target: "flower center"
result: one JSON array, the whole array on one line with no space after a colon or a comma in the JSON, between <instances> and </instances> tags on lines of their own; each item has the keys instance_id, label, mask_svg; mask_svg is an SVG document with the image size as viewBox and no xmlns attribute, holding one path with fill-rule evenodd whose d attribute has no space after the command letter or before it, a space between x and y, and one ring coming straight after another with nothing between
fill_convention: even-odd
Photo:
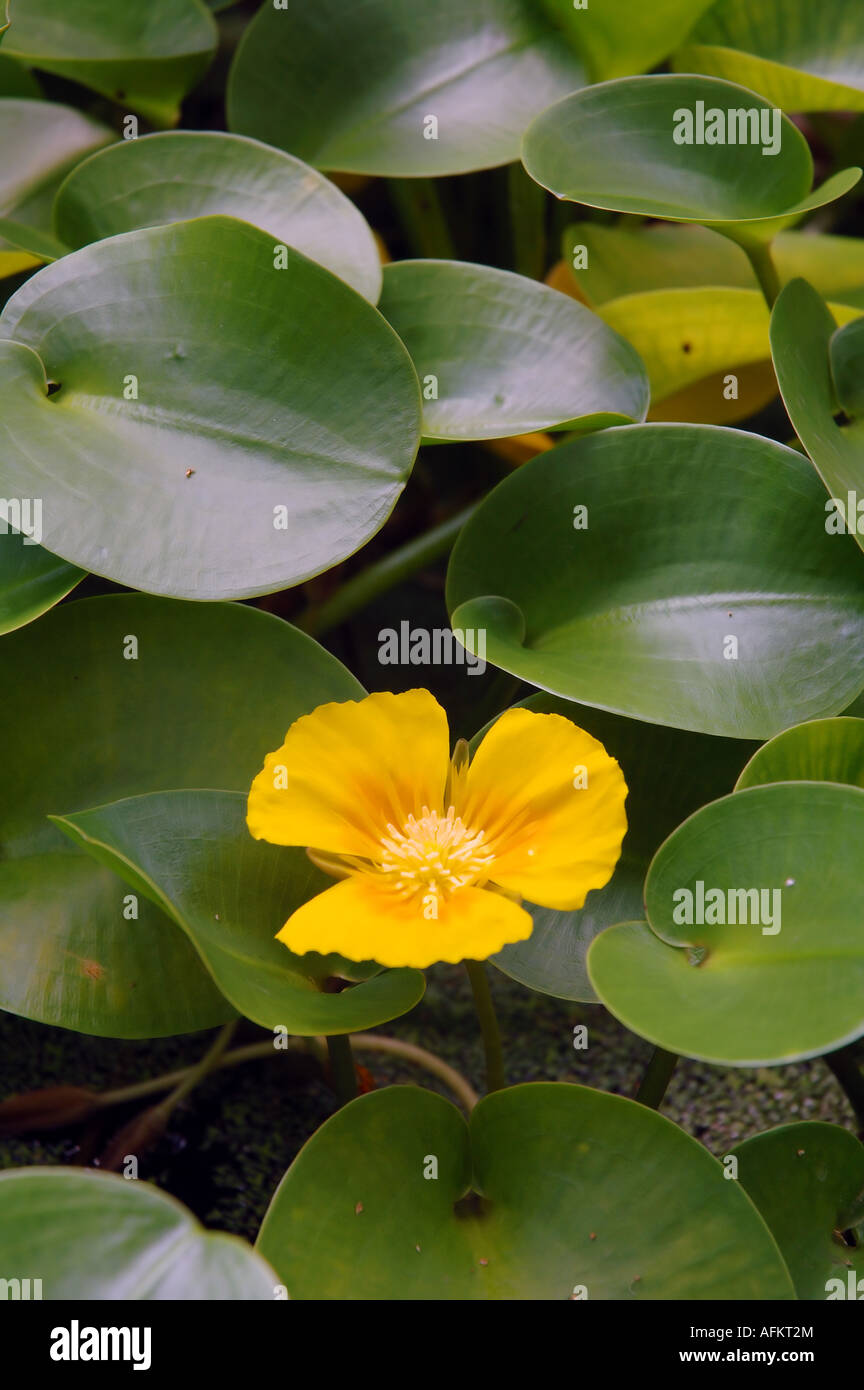
<instances>
[{"instance_id":1,"label":"flower center","mask_svg":"<svg viewBox=\"0 0 864 1390\"><path fill-rule=\"evenodd\" d=\"M382 853L375 866L378 872L386 876L400 897L407 898L420 894L425 900L431 895L437 900L448 897L454 891L485 879L496 855L484 847L485 832L473 832L466 827L451 804L445 815L424 806L420 818L410 815L401 829L388 822L386 835L381 838Z\"/></svg>"}]
</instances>

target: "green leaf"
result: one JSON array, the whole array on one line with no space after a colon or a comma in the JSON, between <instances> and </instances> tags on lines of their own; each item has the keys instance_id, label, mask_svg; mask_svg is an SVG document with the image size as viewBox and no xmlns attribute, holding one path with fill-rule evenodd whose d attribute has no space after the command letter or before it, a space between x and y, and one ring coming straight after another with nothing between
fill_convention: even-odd
<instances>
[{"instance_id":1,"label":"green leaf","mask_svg":"<svg viewBox=\"0 0 864 1390\"><path fill-rule=\"evenodd\" d=\"M837 350L833 341L838 328L834 316L816 291L805 281L797 278L783 289L772 312L770 339L776 375L790 420L832 497L824 502L823 528L836 540L836 531L849 531L864 549L864 507L858 512L858 495L864 503L864 418L841 426L834 417L840 413L832 370L832 347L835 363L840 362L844 349Z\"/></svg>"},{"instance_id":2,"label":"green leaf","mask_svg":"<svg viewBox=\"0 0 864 1390\"><path fill-rule=\"evenodd\" d=\"M596 306L620 297L650 291L680 288L727 287L756 290L759 284L743 249L716 232L696 224L674 223L623 224L614 227L579 221L565 229L562 251L574 278L589 303ZM864 239L790 230L778 233L771 250L781 284L802 275L825 295L844 305L861 305L864 288ZM585 268L573 262L581 261L574 251L584 246Z\"/></svg>"},{"instance_id":3,"label":"green leaf","mask_svg":"<svg viewBox=\"0 0 864 1390\"><path fill-rule=\"evenodd\" d=\"M558 197L600 208L683 222L705 223L735 240L750 243L769 241L784 226L811 209L837 199L860 179L860 169L843 170L811 194L813 165L806 139L785 115L765 116L766 130L761 134L762 114L773 110L761 97L735 84L698 76L654 75L598 84L562 99L535 119L524 136L523 161L530 176ZM712 110L721 112L724 136L734 134L736 143L700 144L699 102L708 117ZM738 142L740 135L753 133L748 121L733 129L728 112L753 111L760 124L758 143ZM675 143L688 133L694 143ZM693 127L689 131L683 121L688 114Z\"/></svg>"},{"instance_id":4,"label":"green leaf","mask_svg":"<svg viewBox=\"0 0 864 1390\"><path fill-rule=\"evenodd\" d=\"M864 330L864 321L841 325L833 335L829 347L830 365L836 399L842 411L852 418L864 416Z\"/></svg>"},{"instance_id":5,"label":"green leaf","mask_svg":"<svg viewBox=\"0 0 864 1390\"><path fill-rule=\"evenodd\" d=\"M75 587L84 576L82 571L68 565L37 545L31 544L18 532L4 528L4 522L0 519L0 634L16 629L32 621L55 604ZM5 514L0 504L0 518Z\"/></svg>"},{"instance_id":6,"label":"green leaf","mask_svg":"<svg viewBox=\"0 0 864 1390\"><path fill-rule=\"evenodd\" d=\"M589 977L603 1004L631 1029L668 1050L720 1064L740 1066L773 1065L820 1055L864 1034L864 940L861 933L864 892L860 871L864 842L864 790L829 783L787 782L738 791L699 810L664 843L652 862L644 888L649 925L634 922L613 926L595 939L588 953ZM716 912L709 890L719 890L723 918L747 914L748 924L699 923ZM692 894L692 924L678 923L689 905L684 892ZM756 891L758 902L728 896ZM707 902L700 912L700 890Z\"/></svg>"},{"instance_id":7,"label":"green leaf","mask_svg":"<svg viewBox=\"0 0 864 1390\"><path fill-rule=\"evenodd\" d=\"M864 719L850 717L817 720L798 725L781 733L760 748L743 769L736 785L736 790L777 782L803 780L847 784L864 788Z\"/></svg>"},{"instance_id":8,"label":"green leaf","mask_svg":"<svg viewBox=\"0 0 864 1390\"><path fill-rule=\"evenodd\" d=\"M0 267L0 277L13 274L36 263L28 258L23 266L20 251L32 252L38 260L53 242L51 236L51 207L56 190L69 170L93 150L114 140L114 134L109 128L71 107L34 99L7 97L0 100L0 147L4 151L0 172Z\"/></svg>"},{"instance_id":9,"label":"green leaf","mask_svg":"<svg viewBox=\"0 0 864 1390\"><path fill-rule=\"evenodd\" d=\"M236 1236L205 1231L183 1205L151 1184L89 1169L38 1167L0 1172L0 1244L4 1253L4 1269L10 1277L41 1280L41 1295L31 1291L30 1296L57 1301L117 1301L188 1300L273 1301L278 1280L261 1256Z\"/></svg>"},{"instance_id":10,"label":"green leaf","mask_svg":"<svg viewBox=\"0 0 864 1390\"><path fill-rule=\"evenodd\" d=\"M771 366L770 315L762 291L730 288L677 288L630 295L604 303L597 312L606 323L630 343L643 358L650 378L652 418L680 419L674 408L679 393L703 381L706 387L705 423L724 423L746 418L777 396L777 386ZM861 313L860 309L831 305L841 323ZM735 396L729 398L729 373L735 375Z\"/></svg>"},{"instance_id":11,"label":"green leaf","mask_svg":"<svg viewBox=\"0 0 864 1390\"><path fill-rule=\"evenodd\" d=\"M711 4L713 0L653 0L650 5L634 5L632 0L602 0L601 4L585 2L579 9L574 0L542 0L543 7L555 23L563 28L575 49L585 56L594 82L642 72L655 66L685 39L697 17Z\"/></svg>"},{"instance_id":12,"label":"green leaf","mask_svg":"<svg viewBox=\"0 0 864 1390\"><path fill-rule=\"evenodd\" d=\"M628 827L620 858L612 878L604 888L590 892L582 910L560 911L526 904L534 920L534 930L528 940L507 947L490 961L507 975L535 990L560 998L591 1002L597 998L588 976L585 958L590 943L601 930L643 912L643 883L651 858L664 839L688 816L704 804L729 792L749 750L747 743L643 724L540 693L522 702L527 709L564 716L600 740L622 768L628 788L626 808Z\"/></svg>"},{"instance_id":13,"label":"green leaf","mask_svg":"<svg viewBox=\"0 0 864 1390\"><path fill-rule=\"evenodd\" d=\"M648 386L643 365L635 352L586 308L555 290L522 276L484 266L437 260L410 260L387 266L380 309L407 346L424 389L423 435L440 440L496 438L569 425L590 429L644 418L648 400Z\"/></svg>"},{"instance_id":14,"label":"green leaf","mask_svg":"<svg viewBox=\"0 0 864 1390\"><path fill-rule=\"evenodd\" d=\"M174 131L118 143L78 166L62 185L54 205L54 225L57 236L71 248L144 227L215 214L236 217L264 230L277 242L286 243L333 272L374 303L381 290L381 263L372 231L352 202L333 184L300 160L250 139L218 132Z\"/></svg>"},{"instance_id":15,"label":"green leaf","mask_svg":"<svg viewBox=\"0 0 864 1390\"><path fill-rule=\"evenodd\" d=\"M265 3L248 27L238 47L228 81L228 127L290 151L318 168L388 176L456 174L507 163L518 159L520 138L535 114L585 81L584 66L557 29L546 20L532 0L437 0L432 4L406 6L403 0L368 0L362 5L346 5L343 0L290 0L282 10Z\"/></svg>"},{"instance_id":16,"label":"green leaf","mask_svg":"<svg viewBox=\"0 0 864 1390\"><path fill-rule=\"evenodd\" d=\"M0 1006L12 1013L83 1032L118 1037L159 1036L209 1027L234 1016L181 931L144 899L132 917L123 882L79 851L46 818L91 803L105 803L166 788L222 787L247 792L268 751L280 744L291 722L326 701L362 698L363 690L341 665L312 640L274 617L241 605L191 605L138 595L118 595L63 604L29 627L3 638L0 668L0 726L15 733L3 746L4 799L0 805Z\"/></svg>"},{"instance_id":17,"label":"green leaf","mask_svg":"<svg viewBox=\"0 0 864 1390\"><path fill-rule=\"evenodd\" d=\"M739 82L762 94L766 100L791 111L864 111L864 37L859 0L826 0L814 5L811 0L721 0L696 25L686 46L675 57L674 64L680 71L705 73Z\"/></svg>"},{"instance_id":18,"label":"green leaf","mask_svg":"<svg viewBox=\"0 0 864 1390\"><path fill-rule=\"evenodd\" d=\"M182 99L206 71L215 53L218 31L207 7L198 0L148 0L147 5L118 4L116 0L77 0L73 7L65 0L15 0L11 25L3 40L3 53L39 70L71 79L162 125L175 124Z\"/></svg>"},{"instance_id":19,"label":"green leaf","mask_svg":"<svg viewBox=\"0 0 864 1390\"><path fill-rule=\"evenodd\" d=\"M237 598L283 589L323 571L357 550L387 519L411 469L419 437L419 389L406 349L374 308L330 273L289 247L279 254L286 268L275 268L273 236L231 218L214 217L127 233L79 250L34 276L9 301L0 319L0 361L0 437L5 437L0 483L7 492L44 498L44 545L70 562L132 587L187 599ZM46 377L62 387L48 397Z\"/></svg>"},{"instance_id":20,"label":"green leaf","mask_svg":"<svg viewBox=\"0 0 864 1390\"><path fill-rule=\"evenodd\" d=\"M738 1162L738 1181L761 1214L777 1242L801 1300L824 1300L830 1296L859 1299L858 1279L864 1272L864 1205L864 1149L854 1135L838 1126L813 1121L782 1126L744 1141L731 1151ZM857 1245L845 1243L843 1233L857 1226ZM830 1286L831 1279L840 1281L840 1288ZM850 1273L854 1292L849 1293Z\"/></svg>"},{"instance_id":21,"label":"green leaf","mask_svg":"<svg viewBox=\"0 0 864 1390\"><path fill-rule=\"evenodd\" d=\"M864 574L852 542L824 533L822 489L806 457L762 437L713 427L657 424L621 427L567 443L534 458L500 483L471 516L457 540L448 570L447 599L453 627L470 635L484 629L488 661L554 694L647 721L721 736L766 739L793 722L841 712L860 691L864 650Z\"/></svg>"},{"instance_id":22,"label":"green leaf","mask_svg":"<svg viewBox=\"0 0 864 1390\"><path fill-rule=\"evenodd\" d=\"M247 794L215 791L167 791L123 800L91 810L51 818L70 838L162 908L186 933L220 990L239 1012L270 1031L280 1027L297 1036L346 1033L379 1025L412 1009L424 994L425 982L422 972L410 969L388 970L338 993L323 992L323 982L329 975L349 976L356 967L336 956L296 956L274 937L293 910L333 883L314 867L302 849L288 849L252 839L245 822Z\"/></svg>"},{"instance_id":23,"label":"green leaf","mask_svg":"<svg viewBox=\"0 0 864 1390\"><path fill-rule=\"evenodd\" d=\"M792 1298L791 1282L772 1238L737 1183L723 1181L723 1169L702 1146L658 1113L627 1099L573 1085L536 1083L494 1093L478 1103L468 1123L448 1100L414 1087L394 1087L364 1096L340 1110L315 1133L285 1175L265 1218L256 1246L279 1273L292 1299L443 1300L619 1300Z\"/></svg>"}]
</instances>

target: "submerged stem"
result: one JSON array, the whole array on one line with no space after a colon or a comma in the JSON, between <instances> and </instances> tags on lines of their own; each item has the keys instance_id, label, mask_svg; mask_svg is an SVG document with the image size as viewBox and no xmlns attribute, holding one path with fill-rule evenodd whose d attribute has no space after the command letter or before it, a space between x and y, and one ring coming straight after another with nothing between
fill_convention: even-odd
<instances>
[{"instance_id":1,"label":"submerged stem","mask_svg":"<svg viewBox=\"0 0 864 1390\"><path fill-rule=\"evenodd\" d=\"M656 1046L634 1096L636 1101L650 1108L659 1109L678 1060L678 1055Z\"/></svg>"},{"instance_id":2,"label":"submerged stem","mask_svg":"<svg viewBox=\"0 0 864 1390\"><path fill-rule=\"evenodd\" d=\"M296 626L316 637L340 625L372 601L418 571L447 553L465 523L475 508L475 503L419 537L414 538L352 577L323 603L310 606L296 622Z\"/></svg>"},{"instance_id":3,"label":"submerged stem","mask_svg":"<svg viewBox=\"0 0 864 1390\"><path fill-rule=\"evenodd\" d=\"M484 966L480 961L466 960L465 965L472 988L475 1006L483 1037L486 1065L487 1091L492 1092L505 1086L502 1048L499 1027L489 984Z\"/></svg>"},{"instance_id":4,"label":"submerged stem","mask_svg":"<svg viewBox=\"0 0 864 1390\"><path fill-rule=\"evenodd\" d=\"M341 1103L344 1104L354 1099L358 1095L357 1076L349 1035L328 1035L326 1039L328 1052L330 1076L333 1088Z\"/></svg>"}]
</instances>

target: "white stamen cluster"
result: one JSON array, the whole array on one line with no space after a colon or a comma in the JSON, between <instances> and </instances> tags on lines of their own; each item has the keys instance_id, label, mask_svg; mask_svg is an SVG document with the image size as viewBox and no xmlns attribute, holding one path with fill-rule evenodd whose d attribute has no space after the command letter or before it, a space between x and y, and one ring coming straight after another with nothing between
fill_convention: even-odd
<instances>
[{"instance_id":1,"label":"white stamen cluster","mask_svg":"<svg viewBox=\"0 0 864 1390\"><path fill-rule=\"evenodd\" d=\"M389 878L399 897L405 899L421 894L445 898L457 889L472 885L485 878L496 855L483 847L485 836L484 831L472 832L466 827L451 805L444 816L423 806L420 818L410 815L401 830L389 822L381 842L382 854L376 865L377 870Z\"/></svg>"}]
</instances>

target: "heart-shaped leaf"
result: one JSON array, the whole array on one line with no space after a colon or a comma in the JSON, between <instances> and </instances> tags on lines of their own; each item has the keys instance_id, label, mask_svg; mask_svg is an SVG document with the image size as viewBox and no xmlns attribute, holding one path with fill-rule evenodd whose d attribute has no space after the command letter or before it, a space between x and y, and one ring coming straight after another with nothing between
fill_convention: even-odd
<instances>
[{"instance_id":1,"label":"heart-shaped leaf","mask_svg":"<svg viewBox=\"0 0 864 1390\"><path fill-rule=\"evenodd\" d=\"M860 928L864 897L860 868L864 846L864 790L829 783L787 782L738 791L699 810L666 841L653 860L644 887L649 924L633 922L614 926L596 937L588 953L589 975L600 1000L629 1028L670 1051L727 1065L770 1065L820 1055L864 1034L864 940Z\"/></svg>"},{"instance_id":2,"label":"heart-shaped leaf","mask_svg":"<svg viewBox=\"0 0 864 1390\"><path fill-rule=\"evenodd\" d=\"M469 1122L444 1098L412 1087L394 1087L364 1096L342 1109L318 1130L286 1173L262 1225L257 1247L278 1272L292 1299L369 1299L494 1300L792 1298L791 1283L772 1237L736 1182L723 1182L723 1169L702 1146L659 1114L630 1100L574 1085L535 1083L493 1093L476 1106Z\"/></svg>"},{"instance_id":3,"label":"heart-shaped leaf","mask_svg":"<svg viewBox=\"0 0 864 1390\"><path fill-rule=\"evenodd\" d=\"M787 117L756 94L733 83L698 76L656 75L616 80L586 88L556 103L534 120L523 142L523 163L533 179L559 197L596 207L677 221L706 223L736 240L750 244L768 241L786 224L847 192L861 177L861 169L846 169L812 192L813 162L805 138Z\"/></svg>"},{"instance_id":4,"label":"heart-shaped leaf","mask_svg":"<svg viewBox=\"0 0 864 1390\"><path fill-rule=\"evenodd\" d=\"M112 141L115 137L109 128L71 107L32 99L5 97L0 102L0 147L4 151L0 182L0 277L16 273L35 264L47 250L51 257L58 251L51 236L51 207L56 190L70 168L95 149ZM29 254L22 266L22 251Z\"/></svg>"},{"instance_id":5,"label":"heart-shaped leaf","mask_svg":"<svg viewBox=\"0 0 864 1390\"><path fill-rule=\"evenodd\" d=\"M590 892L582 910L561 911L529 905L535 928L528 940L509 946L490 960L503 972L531 988L556 997L590 1002L597 1000L584 963L588 947L597 934L610 925L632 918L643 911L642 887L649 863L660 844L684 819L701 806L731 790L735 776L747 756L747 743L643 724L540 693L523 702L528 709L565 716L597 738L621 766L628 788L626 808L628 827L619 861L607 886Z\"/></svg>"},{"instance_id":6,"label":"heart-shaped leaf","mask_svg":"<svg viewBox=\"0 0 864 1390\"><path fill-rule=\"evenodd\" d=\"M831 537L850 532L864 549L864 416L847 420L841 415L832 368L832 341L837 333L837 322L819 294L805 281L797 278L783 289L772 312L770 335L775 369L783 400L795 430L832 496L824 502L823 526ZM858 329L852 342L860 342ZM841 346L837 361L845 354ZM857 354L859 371L862 358Z\"/></svg>"},{"instance_id":7,"label":"heart-shaped leaf","mask_svg":"<svg viewBox=\"0 0 864 1390\"><path fill-rule=\"evenodd\" d=\"M736 790L777 782L797 780L835 782L864 788L864 718L847 717L817 720L797 725L781 733L760 748L743 769L736 785Z\"/></svg>"},{"instance_id":8,"label":"heart-shaped leaf","mask_svg":"<svg viewBox=\"0 0 864 1390\"><path fill-rule=\"evenodd\" d=\"M76 601L56 608L36 623L4 638L0 683L0 724L15 735L4 742L4 792L0 816L0 1007L23 1016L85 1032L118 1037L156 1036L202 1029L233 1015L181 931L145 899L130 898L121 880L75 848L46 818L92 802L101 804L162 789L213 785L247 791L268 750L278 746L292 721L325 701L362 698L362 689L337 661L307 637L274 617L241 605L189 605L135 594Z\"/></svg>"},{"instance_id":9,"label":"heart-shaped leaf","mask_svg":"<svg viewBox=\"0 0 864 1390\"><path fill-rule=\"evenodd\" d=\"M8 529L0 519L0 634L8 632L31 622L69 593L84 576L83 572L67 564L37 545L29 543L21 533ZM4 514L0 504L0 518Z\"/></svg>"},{"instance_id":10,"label":"heart-shaped leaf","mask_svg":"<svg viewBox=\"0 0 864 1390\"><path fill-rule=\"evenodd\" d=\"M29 66L73 80L158 123L168 125L178 120L180 101L205 72L216 50L218 32L207 7L198 0L148 0L147 5L117 4L115 0L77 0L73 7L64 0L15 0L11 25L3 40L3 52Z\"/></svg>"},{"instance_id":11,"label":"heart-shaped leaf","mask_svg":"<svg viewBox=\"0 0 864 1390\"><path fill-rule=\"evenodd\" d=\"M184 1206L146 1181L129 1181L117 1175L73 1168L37 1167L0 1172L0 1244L9 1278L29 1280L28 1291L16 1296L59 1301L215 1300L246 1301L273 1300L279 1281L261 1256L237 1236L205 1231Z\"/></svg>"},{"instance_id":12,"label":"heart-shaped leaf","mask_svg":"<svg viewBox=\"0 0 864 1390\"><path fill-rule=\"evenodd\" d=\"M131 230L220 213L249 222L329 269L374 303L381 290L381 262L371 229L353 203L321 174L292 156L245 137L216 132L171 131L119 143L100 153L109 157L84 160L63 183L54 204L54 229L59 239L74 248Z\"/></svg>"},{"instance_id":13,"label":"heart-shaped leaf","mask_svg":"<svg viewBox=\"0 0 864 1390\"><path fill-rule=\"evenodd\" d=\"M805 457L767 439L723 428L658 424L616 428L570 442L538 456L502 481L475 511L460 534L450 562L447 593L453 627L467 635L485 632L487 660L552 693L647 721L737 738L767 738L795 721L841 712L860 690L864 660L864 572L850 540L825 534L821 485Z\"/></svg>"},{"instance_id":14,"label":"heart-shaped leaf","mask_svg":"<svg viewBox=\"0 0 864 1390\"><path fill-rule=\"evenodd\" d=\"M407 346L424 389L423 434L440 440L495 438L570 425L591 429L644 418L648 400L648 385L643 366L636 353L584 306L531 279L491 267L436 260L409 260L386 267L380 309Z\"/></svg>"},{"instance_id":15,"label":"heart-shaped leaf","mask_svg":"<svg viewBox=\"0 0 864 1390\"><path fill-rule=\"evenodd\" d=\"M705 73L743 83L784 109L795 111L864 111L864 37L859 0L825 0L816 6L809 0L722 0L698 21L685 46L675 57L675 65L680 71Z\"/></svg>"},{"instance_id":16,"label":"heart-shaped leaf","mask_svg":"<svg viewBox=\"0 0 864 1390\"><path fill-rule=\"evenodd\" d=\"M403 0L368 0L362 5L346 5L343 0L289 0L278 9L265 3L246 30L235 57L228 83L228 127L289 151L319 168L392 176L455 174L511 162L518 157L521 135L536 114L586 80L583 64L560 32L531 0L433 0L420 6L406 6Z\"/></svg>"},{"instance_id":17,"label":"heart-shaped leaf","mask_svg":"<svg viewBox=\"0 0 864 1390\"><path fill-rule=\"evenodd\" d=\"M385 522L410 472L419 437L419 389L405 347L373 307L329 272L257 229L229 218L213 217L128 233L77 251L31 278L8 302L0 319L0 343L0 438L4 438L0 483L5 491L44 498L44 545L67 560L131 587L186 598L241 597L286 588L332 566L362 545ZM48 397L48 377L61 387Z\"/></svg>"},{"instance_id":18,"label":"heart-shaped leaf","mask_svg":"<svg viewBox=\"0 0 864 1390\"><path fill-rule=\"evenodd\" d=\"M738 1181L759 1211L774 1236L801 1300L862 1299L864 1283L857 1283L864 1270L864 1148L854 1135L838 1126L815 1122L805 1122L782 1126L742 1142L732 1152L738 1163Z\"/></svg>"},{"instance_id":19,"label":"heart-shaped leaf","mask_svg":"<svg viewBox=\"0 0 864 1390\"><path fill-rule=\"evenodd\" d=\"M577 0L540 0L554 24L561 26L576 50L585 56L593 82L643 72L655 66L684 40L698 17L714 0L654 0L650 6L634 5L631 0L603 0L602 4L581 3Z\"/></svg>"},{"instance_id":20,"label":"heart-shaped leaf","mask_svg":"<svg viewBox=\"0 0 864 1390\"><path fill-rule=\"evenodd\" d=\"M161 907L186 933L222 992L240 1012L270 1031L282 1026L291 1035L312 1036L359 1031L388 1021L412 1008L424 994L425 978L418 970L366 971L373 977L340 992L324 992L326 977L351 973L352 967L337 956L297 956L274 938L296 907L333 884L310 861L302 849L288 849L253 840L246 826L246 794L214 791L168 791L128 799L95 809L51 818L80 846Z\"/></svg>"}]
</instances>

